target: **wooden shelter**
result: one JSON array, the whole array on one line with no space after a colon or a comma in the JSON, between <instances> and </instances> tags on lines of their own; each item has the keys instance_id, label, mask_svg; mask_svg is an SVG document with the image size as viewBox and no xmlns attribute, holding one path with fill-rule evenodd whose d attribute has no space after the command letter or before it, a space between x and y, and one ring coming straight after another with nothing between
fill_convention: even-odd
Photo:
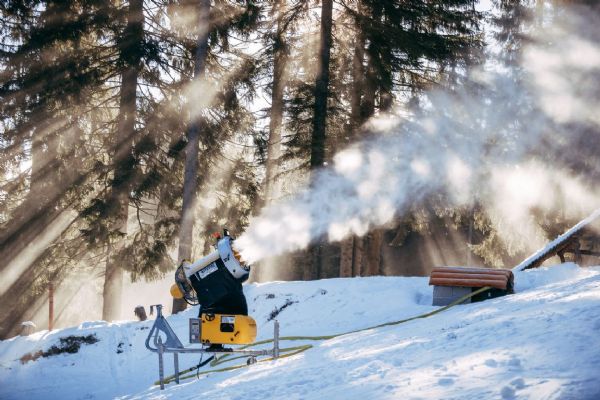
<instances>
[{"instance_id":1,"label":"wooden shelter","mask_svg":"<svg viewBox=\"0 0 600 400\"><path fill-rule=\"evenodd\" d=\"M438 267L433 269L430 277L429 284L434 286L433 297L433 305L443 306L451 303L483 287L491 287L491 289L471 297L464 303L478 301L514 293L514 280L513 271L520 271L538 267L551 257L558 256L563 263L567 261L567 256L577 263L581 265L584 257L600 257L600 208L589 216L578 223L561 235L533 254L511 270L484 268L462 267Z\"/></svg>"},{"instance_id":2,"label":"wooden shelter","mask_svg":"<svg viewBox=\"0 0 600 400\"><path fill-rule=\"evenodd\" d=\"M512 271L508 270L485 268L461 267L438 267L433 269L430 277L429 284L434 286L433 297L433 305L447 305L480 288L488 286L493 288L489 290L474 296L466 300L465 303L476 301L480 301L509 294L514 292L514 279Z\"/></svg>"}]
</instances>

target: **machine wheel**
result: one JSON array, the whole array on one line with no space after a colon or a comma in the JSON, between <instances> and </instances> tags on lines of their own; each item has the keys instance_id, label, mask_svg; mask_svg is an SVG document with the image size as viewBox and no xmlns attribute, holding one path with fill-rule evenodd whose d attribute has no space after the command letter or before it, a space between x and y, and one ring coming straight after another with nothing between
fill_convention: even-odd
<instances>
[{"instance_id":1,"label":"machine wheel","mask_svg":"<svg viewBox=\"0 0 600 400\"><path fill-rule=\"evenodd\" d=\"M254 356L252 356L247 359L247 365L252 365L256 363L257 361L256 357Z\"/></svg>"}]
</instances>

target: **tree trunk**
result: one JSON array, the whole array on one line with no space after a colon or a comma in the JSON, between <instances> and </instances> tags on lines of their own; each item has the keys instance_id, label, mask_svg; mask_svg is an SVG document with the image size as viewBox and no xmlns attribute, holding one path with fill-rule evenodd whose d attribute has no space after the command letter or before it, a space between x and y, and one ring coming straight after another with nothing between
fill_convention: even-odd
<instances>
[{"instance_id":1,"label":"tree trunk","mask_svg":"<svg viewBox=\"0 0 600 400\"><path fill-rule=\"evenodd\" d=\"M377 57L381 56L381 49L372 41L367 49L368 58L366 70L364 73L365 78L361 88L364 94L360 103L360 125L375 114L377 93L380 91L380 109L385 110L391 108L391 96L388 89L381 84L381 77L378 70L376 61ZM354 263L356 275L369 276L380 274L381 268L381 247L383 243L384 229L372 229L366 238L356 238L355 243ZM373 12L372 18L379 24L382 16L382 7L380 3L374 3L372 12Z\"/></svg>"},{"instance_id":2,"label":"tree trunk","mask_svg":"<svg viewBox=\"0 0 600 400\"><path fill-rule=\"evenodd\" d=\"M383 229L374 229L367 237L367 244L365 264L365 276L371 276L380 275L381 271L381 249L383 242Z\"/></svg>"},{"instance_id":3,"label":"tree trunk","mask_svg":"<svg viewBox=\"0 0 600 400\"><path fill-rule=\"evenodd\" d=\"M353 268L353 276L364 276L363 260L364 262L364 237L355 237L354 240Z\"/></svg>"},{"instance_id":4,"label":"tree trunk","mask_svg":"<svg viewBox=\"0 0 600 400\"><path fill-rule=\"evenodd\" d=\"M186 134L188 140L185 151L185 164L182 208L180 222L178 257L179 261L192 258L193 232L197 191L198 161L200 132L202 125L202 118L199 113L192 113L192 118ZM194 75L193 79L197 81L204 79L210 28L210 0L199 0L198 7L198 25L199 29L195 56ZM172 312L174 314L185 309L187 305L183 299L173 299Z\"/></svg>"},{"instance_id":5,"label":"tree trunk","mask_svg":"<svg viewBox=\"0 0 600 400\"><path fill-rule=\"evenodd\" d=\"M361 112L361 105L364 76L364 46L365 44L361 26L357 26L356 40L354 45L353 66L352 72L353 82L351 93L351 109L349 129L347 133L348 140L350 143L362 123ZM353 235L341 242L341 248L339 274L340 277L360 276L360 266L362 259L362 247L358 241L362 242L362 238ZM362 2L358 2L357 9L360 14L362 7Z\"/></svg>"},{"instance_id":6,"label":"tree trunk","mask_svg":"<svg viewBox=\"0 0 600 400\"><path fill-rule=\"evenodd\" d=\"M285 2L282 0L278 0L274 7L274 13L277 19L276 35L273 43L274 57L272 90L271 101L271 111L269 127L269 135L267 149L266 171L264 201L265 205L270 203L277 195L279 190L277 183L279 171L278 164L281 153L281 134L283 115L283 94L285 86L284 79L284 73L287 61L287 56L288 52L283 24L284 8Z\"/></svg>"},{"instance_id":7,"label":"tree trunk","mask_svg":"<svg viewBox=\"0 0 600 400\"><path fill-rule=\"evenodd\" d=\"M390 111L393 103L393 97L391 88L383 88L383 86L380 90L379 110L385 112L386 112Z\"/></svg>"},{"instance_id":8,"label":"tree trunk","mask_svg":"<svg viewBox=\"0 0 600 400\"><path fill-rule=\"evenodd\" d=\"M333 0L323 0L321 12L321 35L318 68L314 93L315 102L312 128L311 152L310 165L312 170L321 167L325 160L326 119L327 117L327 102L329 95L329 69L332 39L332 18Z\"/></svg>"},{"instance_id":9,"label":"tree trunk","mask_svg":"<svg viewBox=\"0 0 600 400\"><path fill-rule=\"evenodd\" d=\"M367 239L367 257L365 260L365 273L369 276L380 275L382 270L382 251L384 232L384 228L373 228ZM380 76L377 88L379 92L379 112L386 112L391 109L393 102L391 83L391 77L386 77ZM365 111L370 118L374 113L376 88L373 84L375 79L372 75L368 95L368 104L369 108ZM391 54L380 54L385 58L391 58ZM371 68L371 73L374 73L374 68Z\"/></svg>"},{"instance_id":10,"label":"tree trunk","mask_svg":"<svg viewBox=\"0 0 600 400\"><path fill-rule=\"evenodd\" d=\"M136 92L138 77L141 66L141 49L143 42L143 26L144 22L143 7L143 0L130 0L123 43L120 50L120 56L125 62L121 85L118 129L114 152L115 168L113 181L111 187L111 204L114 221L110 231L117 232L122 236L114 243L109 239L108 253L103 292L103 307L102 318L107 321L113 320L120 317L123 280L123 269L118 259L118 253L122 249L127 230L129 199L129 194L131 190L131 177L133 161L133 141L135 133L136 107Z\"/></svg>"},{"instance_id":11,"label":"tree trunk","mask_svg":"<svg viewBox=\"0 0 600 400\"><path fill-rule=\"evenodd\" d=\"M356 39L354 43L354 54L352 58L352 96L350 100L350 128L351 130L348 135L350 139L355 135L360 126L364 121L361 115L361 103L364 86L365 74L364 60L365 62L365 38L362 32L364 28L361 25L357 26ZM362 1L358 1L358 13L362 13Z\"/></svg>"},{"instance_id":12,"label":"tree trunk","mask_svg":"<svg viewBox=\"0 0 600 400\"><path fill-rule=\"evenodd\" d=\"M339 277L352 277L353 264L354 242L354 237L352 236L345 239L341 242L340 251L340 256Z\"/></svg>"},{"instance_id":13,"label":"tree trunk","mask_svg":"<svg viewBox=\"0 0 600 400\"><path fill-rule=\"evenodd\" d=\"M49 309L48 307L49 312L48 325L48 331L52 331L54 326L54 285L52 280L50 280L48 284L48 301Z\"/></svg>"},{"instance_id":14,"label":"tree trunk","mask_svg":"<svg viewBox=\"0 0 600 400\"><path fill-rule=\"evenodd\" d=\"M322 263L323 251L322 244L318 243L314 243L306 252L308 260L308 265L305 266L303 270L303 280L307 281L319 279L322 267Z\"/></svg>"},{"instance_id":15,"label":"tree trunk","mask_svg":"<svg viewBox=\"0 0 600 400\"><path fill-rule=\"evenodd\" d=\"M314 91L314 96L315 100L314 104L312 130L310 163L311 173L311 182L313 181L315 171L319 168L323 166L325 159L325 151L327 108L327 102L329 95L329 69L332 40L332 22L333 0L323 0L321 10L321 32L317 74ZM304 280L318 279L321 267L322 258L321 244L317 243L310 246L308 252L311 264L305 268L304 275Z\"/></svg>"},{"instance_id":16,"label":"tree trunk","mask_svg":"<svg viewBox=\"0 0 600 400\"><path fill-rule=\"evenodd\" d=\"M367 63L367 67L365 72L364 95L362 105L361 117L363 122L367 120L373 116L375 112L375 106L376 94L379 84L379 76L377 64L377 59L380 55L380 47L377 41L372 40L367 47L367 54L368 58ZM381 23L382 9L382 4L375 2L372 7L372 17L375 23Z\"/></svg>"}]
</instances>

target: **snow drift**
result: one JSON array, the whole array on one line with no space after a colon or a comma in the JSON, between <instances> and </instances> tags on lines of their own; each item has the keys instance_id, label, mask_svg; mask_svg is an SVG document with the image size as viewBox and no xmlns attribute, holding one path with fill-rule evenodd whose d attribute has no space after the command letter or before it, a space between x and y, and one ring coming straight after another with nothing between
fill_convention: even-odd
<instances>
[{"instance_id":1,"label":"snow drift","mask_svg":"<svg viewBox=\"0 0 600 400\"><path fill-rule=\"evenodd\" d=\"M600 371L600 347L596 344L600 329L600 267L580 268L572 263L554 267L517 272L515 278L517 294L480 303L458 306L429 318L343 336L328 341L314 342L315 347L299 355L230 372L212 374L170 385L162 392L153 383L157 378L157 356L145 349L143 342L153 321L108 323L102 321L86 322L77 327L49 332L45 331L0 342L0 399L103 399L116 397L129 399L164 398L189 399L346 399L447 398L591 399L600 398L597 376ZM289 303L277 316L283 335L317 335L346 332L431 311L431 290L425 277L370 277L302 282L277 282L245 286L250 308L259 325L259 340L270 337L272 329L271 313ZM23 355L47 350L60 342L61 337L94 335L99 342L81 345L77 353L65 353L21 363ZM187 336L187 318L195 315L195 309L167 319L183 341ZM198 355L180 356L180 367L186 368L198 362ZM172 372L172 357L166 357L166 373Z\"/></svg>"}]
</instances>

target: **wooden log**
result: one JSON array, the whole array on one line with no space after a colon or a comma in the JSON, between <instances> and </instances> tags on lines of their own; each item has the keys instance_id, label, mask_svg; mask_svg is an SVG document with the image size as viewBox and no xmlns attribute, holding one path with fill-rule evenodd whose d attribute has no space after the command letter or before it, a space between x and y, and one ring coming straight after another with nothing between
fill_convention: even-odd
<instances>
[{"instance_id":1,"label":"wooden log","mask_svg":"<svg viewBox=\"0 0 600 400\"><path fill-rule=\"evenodd\" d=\"M481 287L488 286L512 292L514 284L514 276L511 270L483 268L465 267L437 267L432 270L430 278L429 284L439 286L472 287Z\"/></svg>"},{"instance_id":2,"label":"wooden log","mask_svg":"<svg viewBox=\"0 0 600 400\"><path fill-rule=\"evenodd\" d=\"M481 275L498 277L501 278L509 278L513 276L510 271L506 272L501 272L479 271L471 271L449 270L435 270L430 274L433 276L440 274L457 274L461 276Z\"/></svg>"},{"instance_id":3,"label":"wooden log","mask_svg":"<svg viewBox=\"0 0 600 400\"><path fill-rule=\"evenodd\" d=\"M494 280L507 280L511 278L505 275L485 274L471 274L449 273L438 272L431 275L431 278L456 279L471 279Z\"/></svg>"},{"instance_id":4,"label":"wooden log","mask_svg":"<svg viewBox=\"0 0 600 400\"><path fill-rule=\"evenodd\" d=\"M469 273L478 274L482 274L480 273L498 275L511 276L513 271L509 270L499 269L485 268L463 267L435 267L432 271L432 275L437 272L445 273L450 272L465 274L471 274Z\"/></svg>"},{"instance_id":5,"label":"wooden log","mask_svg":"<svg viewBox=\"0 0 600 400\"><path fill-rule=\"evenodd\" d=\"M469 279L465 278L461 279L455 278L435 278L431 277L429 283L430 285L443 286L471 287L483 287L488 286L493 287L498 289L507 290L508 280L504 279Z\"/></svg>"}]
</instances>

